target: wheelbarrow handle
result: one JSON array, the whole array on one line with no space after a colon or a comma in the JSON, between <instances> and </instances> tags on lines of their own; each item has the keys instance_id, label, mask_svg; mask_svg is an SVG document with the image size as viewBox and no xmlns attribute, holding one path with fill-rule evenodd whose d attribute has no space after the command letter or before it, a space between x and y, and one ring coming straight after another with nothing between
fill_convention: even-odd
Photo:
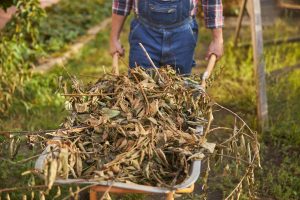
<instances>
[{"instance_id":1,"label":"wheelbarrow handle","mask_svg":"<svg viewBox=\"0 0 300 200\"><path fill-rule=\"evenodd\" d=\"M201 86L205 89L206 85L206 81L210 76L214 68L217 61L217 56L215 54L211 54L209 58L208 64L206 70L203 75L202 80Z\"/></svg>"},{"instance_id":2,"label":"wheelbarrow handle","mask_svg":"<svg viewBox=\"0 0 300 200\"><path fill-rule=\"evenodd\" d=\"M119 61L118 63L119 59L119 55L120 54L116 53L113 55L112 66L112 73L116 75L119 75L119 63L118 65Z\"/></svg>"}]
</instances>

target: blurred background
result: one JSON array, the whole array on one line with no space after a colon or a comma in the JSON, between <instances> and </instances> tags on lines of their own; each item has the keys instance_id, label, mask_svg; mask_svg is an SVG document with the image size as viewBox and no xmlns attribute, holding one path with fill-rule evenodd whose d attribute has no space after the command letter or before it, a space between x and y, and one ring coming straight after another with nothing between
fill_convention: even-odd
<instances>
[{"instance_id":1,"label":"blurred background","mask_svg":"<svg viewBox=\"0 0 300 200\"><path fill-rule=\"evenodd\" d=\"M0 7L0 131L38 130L53 129L57 128L67 115L64 109L64 98L58 92L60 79L67 79L67 71L79 78L84 82L96 81L103 73L111 71L111 57L108 52L110 27L111 1L107 0L17 0L13 1L1 0ZM258 131L261 144L262 169L257 171L256 180L256 195L258 199L280 199L293 200L300 199L300 68L300 0L260 0L261 10L263 41L263 61L266 73L266 91L269 115L269 127L263 132ZM215 101L237 112L255 130L259 130L257 118L256 84L253 57L253 46L251 42L251 18L246 10L243 16L239 37L235 39L235 34L238 24L238 17L241 11L243 0L223 0L225 20L224 34L225 48L225 55L218 63L210 82L208 92ZM0 163L0 188L10 187L25 184L29 181L21 177L22 172L33 166L33 162L15 165L2 159ZM192 72L196 74L203 73L206 65L204 58L211 36L210 31L205 29L200 8L199 15L199 41L195 56L197 65ZM130 16L126 23L122 37L127 54L120 64L122 72L127 73L128 39ZM232 183L228 182L220 184L214 184L212 195L224 196L223 190ZM13 159L17 161L35 154L27 149ZM201 189L196 189L195 194L181 198L190 199L197 199L197 195L201 194ZM227 121L226 116L222 116L219 123L226 125ZM0 142L4 143L5 138L0 135ZM0 157L5 158L5 153L0 151ZM141 199L133 196L128 198Z\"/></svg>"}]
</instances>

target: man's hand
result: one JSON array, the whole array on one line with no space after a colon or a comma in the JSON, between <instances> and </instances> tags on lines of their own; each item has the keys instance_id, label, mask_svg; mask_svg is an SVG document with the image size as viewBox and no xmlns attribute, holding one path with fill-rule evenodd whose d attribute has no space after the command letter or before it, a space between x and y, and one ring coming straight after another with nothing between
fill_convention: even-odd
<instances>
[{"instance_id":1,"label":"man's hand","mask_svg":"<svg viewBox=\"0 0 300 200\"><path fill-rule=\"evenodd\" d=\"M119 40L115 39L111 39L110 42L110 54L113 55L116 53L117 53L121 56L124 56L125 52L125 51Z\"/></svg>"},{"instance_id":2,"label":"man's hand","mask_svg":"<svg viewBox=\"0 0 300 200\"><path fill-rule=\"evenodd\" d=\"M216 55L218 60L223 56L223 39L222 28L217 28L212 30L213 39L210 44L206 55L205 60L208 60L211 54L215 54Z\"/></svg>"},{"instance_id":3,"label":"man's hand","mask_svg":"<svg viewBox=\"0 0 300 200\"><path fill-rule=\"evenodd\" d=\"M120 37L121 32L125 21L126 20L126 16L116 15L118 14L112 14L112 26L110 36L110 53L112 56L116 53L117 53L121 56L123 56L125 52L124 49L121 44L119 39Z\"/></svg>"}]
</instances>

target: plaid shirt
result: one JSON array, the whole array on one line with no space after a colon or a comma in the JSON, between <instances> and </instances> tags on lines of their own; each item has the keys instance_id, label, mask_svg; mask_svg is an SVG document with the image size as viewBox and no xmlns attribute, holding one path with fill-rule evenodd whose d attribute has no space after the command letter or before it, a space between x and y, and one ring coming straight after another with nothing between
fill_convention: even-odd
<instances>
[{"instance_id":1,"label":"plaid shirt","mask_svg":"<svg viewBox=\"0 0 300 200\"><path fill-rule=\"evenodd\" d=\"M202 5L204 16L205 23L207 28L219 28L224 26L223 9L222 0L202 0ZM137 4L138 0L113 0L113 4L112 9L114 14L126 16L127 15L129 15L131 10L134 9L135 13L138 14ZM194 8L191 13L191 16L195 16L197 11L198 0L189 0L194 4Z\"/></svg>"}]
</instances>

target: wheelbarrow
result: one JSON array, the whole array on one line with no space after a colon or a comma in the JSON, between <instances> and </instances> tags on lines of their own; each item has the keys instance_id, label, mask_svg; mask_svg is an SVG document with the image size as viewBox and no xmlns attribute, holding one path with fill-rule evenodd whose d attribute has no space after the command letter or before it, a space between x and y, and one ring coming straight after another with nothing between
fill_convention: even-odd
<instances>
[{"instance_id":1,"label":"wheelbarrow","mask_svg":"<svg viewBox=\"0 0 300 200\"><path fill-rule=\"evenodd\" d=\"M201 165L201 161L197 160L192 163L190 171L188 178L181 183L171 188L157 187L142 185L131 183L127 183L111 181L98 181L91 179L65 179L57 178L55 182L57 184L84 184L95 185L90 187L90 200L98 200L97 193L100 192L118 193L120 194L129 193L152 194L158 194L165 195L166 200L174 200L174 194L180 194L189 193L193 192L194 188L194 184L198 179L200 175ZM51 149L55 148L57 144L49 144L43 152L38 158L35 164L35 170L42 171L44 167L48 154L51 150ZM54 138L54 140L59 140L59 138ZM43 178L45 176L39 175Z\"/></svg>"},{"instance_id":2,"label":"wheelbarrow","mask_svg":"<svg viewBox=\"0 0 300 200\"><path fill-rule=\"evenodd\" d=\"M128 193L151 194L160 194L165 196L167 200L174 200L174 195L177 194L192 193L194 190L194 184L198 179L200 175L201 167L201 161L196 159L191 165L189 176L181 183L170 188L149 186L136 184L132 183L127 183L111 181L98 181L91 179L56 179L55 183L60 184L88 184L95 185L90 187L90 200L97 200L97 193L109 191L109 193L117 193L121 194ZM35 164L35 169L42 171L47 158L47 154L49 153L51 148L55 147L55 144L49 144L41 155L37 160ZM216 56L212 55L209 60L207 68L202 78L201 88L205 90L206 83L205 81L210 75L215 65L216 61ZM112 72L115 74L119 74L118 59L118 54L113 55L113 68ZM53 138L58 140L60 138Z\"/></svg>"}]
</instances>

